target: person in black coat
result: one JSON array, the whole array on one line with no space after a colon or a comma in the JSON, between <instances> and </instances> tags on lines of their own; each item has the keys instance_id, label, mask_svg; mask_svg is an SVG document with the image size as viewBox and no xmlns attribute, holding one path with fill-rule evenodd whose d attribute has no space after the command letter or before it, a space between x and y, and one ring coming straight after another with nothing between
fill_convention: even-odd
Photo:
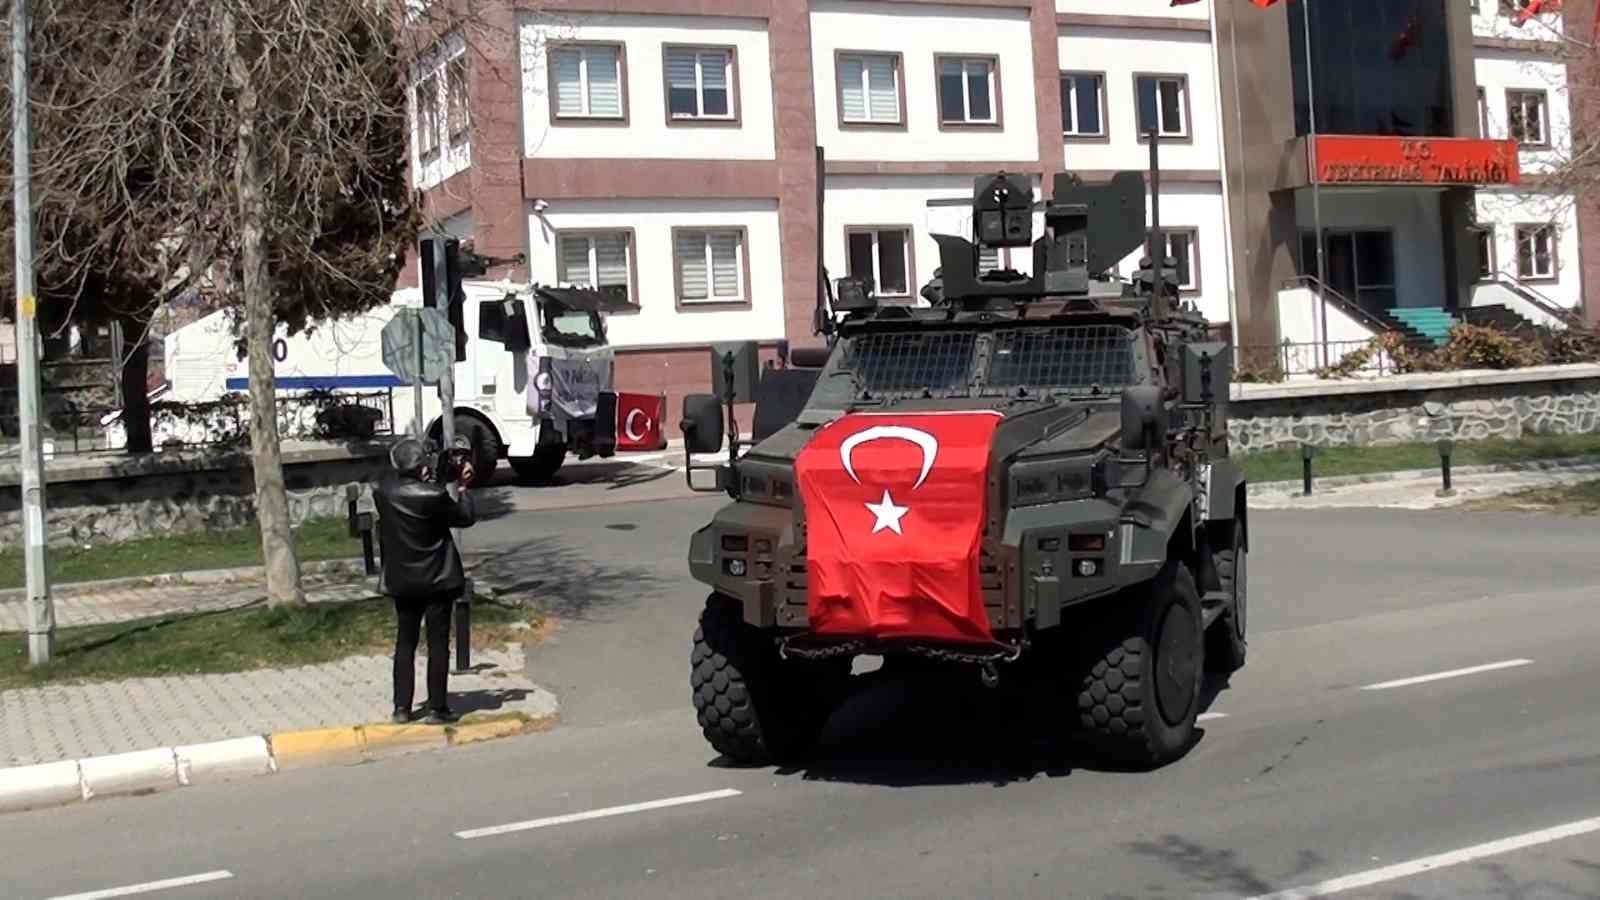
<instances>
[{"instance_id":1,"label":"person in black coat","mask_svg":"<svg viewBox=\"0 0 1600 900\"><path fill-rule=\"evenodd\" d=\"M428 643L426 722L440 725L458 719L447 703L447 681L451 606L465 588L465 572L450 529L469 527L476 521L474 505L466 487L475 475L469 462L457 476L458 498L434 479L430 456L418 440L406 439L397 442L389 454L395 471L374 490L382 552L382 571L386 590L395 602L398 624L393 673L394 723L413 721L415 655L422 621L426 620Z\"/></svg>"}]
</instances>

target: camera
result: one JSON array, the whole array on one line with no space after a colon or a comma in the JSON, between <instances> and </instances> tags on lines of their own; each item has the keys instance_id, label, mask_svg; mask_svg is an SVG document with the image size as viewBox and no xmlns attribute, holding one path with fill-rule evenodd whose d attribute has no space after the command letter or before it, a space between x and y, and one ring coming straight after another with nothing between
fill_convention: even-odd
<instances>
[{"instance_id":1,"label":"camera","mask_svg":"<svg viewBox=\"0 0 1600 900\"><path fill-rule=\"evenodd\" d=\"M472 451L470 441L463 436L457 435L451 447L436 450L432 470L435 482L442 485L447 485L460 481L465 467L472 459Z\"/></svg>"}]
</instances>

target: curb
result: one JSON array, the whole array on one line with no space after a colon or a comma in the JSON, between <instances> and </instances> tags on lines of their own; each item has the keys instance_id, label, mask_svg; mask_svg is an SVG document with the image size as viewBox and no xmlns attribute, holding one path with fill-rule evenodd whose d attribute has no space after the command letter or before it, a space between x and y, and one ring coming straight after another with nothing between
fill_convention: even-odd
<instances>
[{"instance_id":1,"label":"curb","mask_svg":"<svg viewBox=\"0 0 1600 900\"><path fill-rule=\"evenodd\" d=\"M15 767L0 768L0 813L56 807L107 797L153 794L188 786L272 775L284 770L329 765L354 765L426 750L438 750L548 730L559 721L559 708L552 696L551 711L542 715L517 714L477 720L465 720L448 726L371 724L284 732Z\"/></svg>"},{"instance_id":2,"label":"curb","mask_svg":"<svg viewBox=\"0 0 1600 900\"><path fill-rule=\"evenodd\" d=\"M1568 458L1458 467L1452 467L1452 478L1463 476L1528 472L1600 472L1600 455ZM1415 469L1357 475L1316 477L1314 471L1313 493L1322 493L1321 487L1334 488L1394 482L1438 481L1442 473L1437 469ZM1300 495L1302 482L1297 479L1254 483L1248 487L1248 496L1278 495L1283 494Z\"/></svg>"}]
</instances>

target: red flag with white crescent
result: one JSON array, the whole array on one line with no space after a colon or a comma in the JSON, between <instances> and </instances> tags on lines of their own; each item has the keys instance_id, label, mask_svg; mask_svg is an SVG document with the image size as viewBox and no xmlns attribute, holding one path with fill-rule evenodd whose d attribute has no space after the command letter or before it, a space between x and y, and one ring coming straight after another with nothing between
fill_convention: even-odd
<instances>
[{"instance_id":1,"label":"red flag with white crescent","mask_svg":"<svg viewBox=\"0 0 1600 900\"><path fill-rule=\"evenodd\" d=\"M805 510L808 614L813 632L826 635L981 643L993 640L980 583L979 558L986 504L988 468L993 435L1002 417L993 411L956 413L850 413L818 430L796 459L796 476Z\"/></svg>"},{"instance_id":2,"label":"red flag with white crescent","mask_svg":"<svg viewBox=\"0 0 1600 900\"><path fill-rule=\"evenodd\" d=\"M644 451L655 451L665 449L666 443L662 422L665 408L664 396L635 393L616 392L616 419L615 430L616 450L621 452Z\"/></svg>"}]
</instances>

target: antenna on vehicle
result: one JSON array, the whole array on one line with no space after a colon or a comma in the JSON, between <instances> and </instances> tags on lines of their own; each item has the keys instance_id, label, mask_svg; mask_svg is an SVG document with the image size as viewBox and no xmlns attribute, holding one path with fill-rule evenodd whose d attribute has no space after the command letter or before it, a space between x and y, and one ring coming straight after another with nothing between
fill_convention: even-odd
<instances>
[{"instance_id":1,"label":"antenna on vehicle","mask_svg":"<svg viewBox=\"0 0 1600 900\"><path fill-rule=\"evenodd\" d=\"M1159 128L1152 127L1146 132L1149 145L1150 232L1147 240L1146 261L1150 271L1151 296L1149 310L1152 318L1159 320L1168 316L1165 279L1166 265L1165 242L1161 233L1160 214Z\"/></svg>"}]
</instances>

